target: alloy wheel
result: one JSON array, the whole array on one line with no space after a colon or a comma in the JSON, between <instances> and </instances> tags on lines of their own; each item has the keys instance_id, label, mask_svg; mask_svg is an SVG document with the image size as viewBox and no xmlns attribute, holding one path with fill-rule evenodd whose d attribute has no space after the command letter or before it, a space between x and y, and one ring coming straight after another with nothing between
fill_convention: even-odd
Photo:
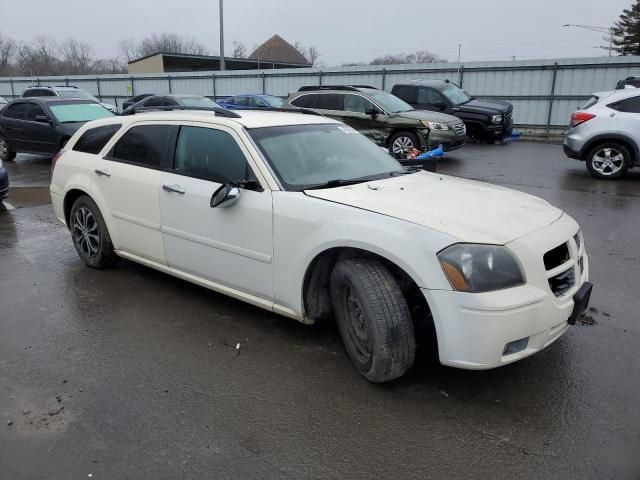
<instances>
[{"instance_id":1,"label":"alloy wheel","mask_svg":"<svg viewBox=\"0 0 640 480\"><path fill-rule=\"evenodd\" d=\"M607 147L597 150L592 159L592 163L593 169L603 176L609 176L614 175L620 171L624 166L625 159L623 153L614 147Z\"/></svg>"},{"instance_id":2,"label":"alloy wheel","mask_svg":"<svg viewBox=\"0 0 640 480\"><path fill-rule=\"evenodd\" d=\"M100 240L98 224L95 217L91 211L85 207L80 207L75 213L73 224L73 235L74 239L84 255L88 258L96 256L100 248Z\"/></svg>"},{"instance_id":3,"label":"alloy wheel","mask_svg":"<svg viewBox=\"0 0 640 480\"><path fill-rule=\"evenodd\" d=\"M404 153L406 150L414 147L414 144L411 138L405 136L401 136L396 138L392 145L392 149L393 153Z\"/></svg>"}]
</instances>

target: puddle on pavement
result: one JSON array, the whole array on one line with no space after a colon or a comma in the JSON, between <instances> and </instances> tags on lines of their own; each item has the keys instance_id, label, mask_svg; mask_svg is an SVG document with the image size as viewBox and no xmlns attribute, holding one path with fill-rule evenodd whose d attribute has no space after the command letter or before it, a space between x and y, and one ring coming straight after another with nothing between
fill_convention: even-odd
<instances>
[{"instance_id":1,"label":"puddle on pavement","mask_svg":"<svg viewBox=\"0 0 640 480\"><path fill-rule=\"evenodd\" d=\"M12 207L16 208L33 207L52 203L48 187L10 187L9 196L4 200L5 206L9 209Z\"/></svg>"}]
</instances>

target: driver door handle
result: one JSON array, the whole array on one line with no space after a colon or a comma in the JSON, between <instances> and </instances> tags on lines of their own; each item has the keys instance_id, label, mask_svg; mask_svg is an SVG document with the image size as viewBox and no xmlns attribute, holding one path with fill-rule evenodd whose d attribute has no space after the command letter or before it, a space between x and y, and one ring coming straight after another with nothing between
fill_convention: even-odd
<instances>
[{"instance_id":1,"label":"driver door handle","mask_svg":"<svg viewBox=\"0 0 640 480\"><path fill-rule=\"evenodd\" d=\"M185 194L185 190L179 185L170 185L164 184L162 187L164 191L181 194Z\"/></svg>"},{"instance_id":2,"label":"driver door handle","mask_svg":"<svg viewBox=\"0 0 640 480\"><path fill-rule=\"evenodd\" d=\"M94 171L97 175L101 176L110 177L111 175L110 171L107 169L95 169Z\"/></svg>"}]
</instances>

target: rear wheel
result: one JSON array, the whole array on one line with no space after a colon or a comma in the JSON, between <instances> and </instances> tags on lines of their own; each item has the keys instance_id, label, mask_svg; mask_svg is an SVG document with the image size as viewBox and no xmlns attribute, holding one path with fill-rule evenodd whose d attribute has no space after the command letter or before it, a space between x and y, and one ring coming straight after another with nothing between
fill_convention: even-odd
<instances>
[{"instance_id":1,"label":"rear wheel","mask_svg":"<svg viewBox=\"0 0 640 480\"><path fill-rule=\"evenodd\" d=\"M393 380L405 374L413 365L415 354L415 340L412 319L408 305L396 280L383 263L375 259L360 257L340 260L332 272L330 284L332 303L340 334L351 361L360 374L371 382L380 383Z\"/></svg>"},{"instance_id":2,"label":"rear wheel","mask_svg":"<svg viewBox=\"0 0 640 480\"><path fill-rule=\"evenodd\" d=\"M16 156L16 152L11 150L8 142L4 136L0 135L0 160L5 161L9 161L13 160Z\"/></svg>"},{"instance_id":3,"label":"rear wheel","mask_svg":"<svg viewBox=\"0 0 640 480\"><path fill-rule=\"evenodd\" d=\"M71 232L74 245L79 256L89 267L96 268L106 268L113 265L117 260L107 228L103 218L96 204L90 197L83 195L78 198L74 203L72 207L69 219L69 227Z\"/></svg>"},{"instance_id":4,"label":"rear wheel","mask_svg":"<svg viewBox=\"0 0 640 480\"><path fill-rule=\"evenodd\" d=\"M419 146L418 136L411 132L403 131L394 134L389 140L389 146L392 153L396 154L400 154L404 153L407 149L416 148L420 147Z\"/></svg>"},{"instance_id":5,"label":"rear wheel","mask_svg":"<svg viewBox=\"0 0 640 480\"><path fill-rule=\"evenodd\" d=\"M615 179L624 176L630 165L631 157L628 148L621 144L613 142L609 142L597 146L590 151L586 160L587 168L591 175L596 178L603 179Z\"/></svg>"}]
</instances>

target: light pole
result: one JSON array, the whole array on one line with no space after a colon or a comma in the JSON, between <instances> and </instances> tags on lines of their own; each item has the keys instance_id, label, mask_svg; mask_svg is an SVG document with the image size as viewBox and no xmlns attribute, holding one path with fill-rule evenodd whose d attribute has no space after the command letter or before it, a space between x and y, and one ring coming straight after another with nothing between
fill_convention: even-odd
<instances>
[{"instance_id":1,"label":"light pole","mask_svg":"<svg viewBox=\"0 0 640 480\"><path fill-rule=\"evenodd\" d=\"M613 37L614 27L606 27L594 26L575 24L566 24L562 27L574 27L602 33L608 33L609 37L609 46L608 48L609 56L612 56L613 41Z\"/></svg>"},{"instance_id":2,"label":"light pole","mask_svg":"<svg viewBox=\"0 0 640 480\"><path fill-rule=\"evenodd\" d=\"M225 70L226 66L225 67L224 48L224 39L223 16L223 0L219 0L219 11L220 33L220 70Z\"/></svg>"}]
</instances>

